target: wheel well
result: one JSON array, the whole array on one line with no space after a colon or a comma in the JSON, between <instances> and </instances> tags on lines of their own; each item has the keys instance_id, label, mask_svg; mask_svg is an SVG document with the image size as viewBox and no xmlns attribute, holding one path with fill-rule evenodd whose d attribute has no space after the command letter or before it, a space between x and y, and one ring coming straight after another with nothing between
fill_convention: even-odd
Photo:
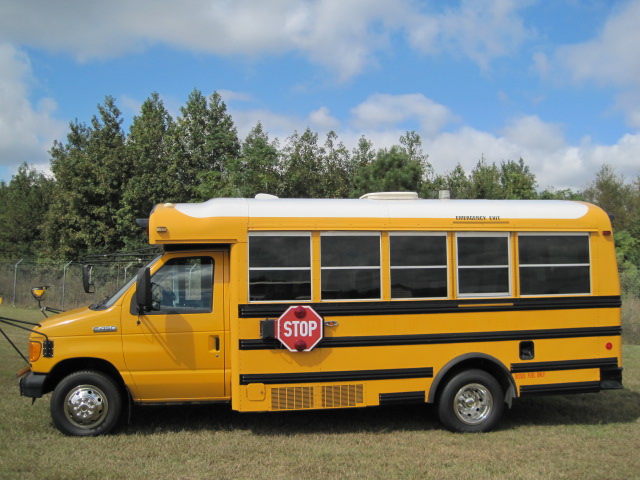
<instances>
[{"instance_id":1,"label":"wheel well","mask_svg":"<svg viewBox=\"0 0 640 480\"><path fill-rule=\"evenodd\" d=\"M515 383L507 368L497 359L486 354L474 353L470 353L457 358L450 361L439 371L434 380L429 393L428 402L432 403L436 402L445 386L451 378L463 371L473 369L477 369L485 371L494 377L499 383L505 395L505 401L510 405L512 397L515 397Z\"/></svg>"},{"instance_id":2,"label":"wheel well","mask_svg":"<svg viewBox=\"0 0 640 480\"><path fill-rule=\"evenodd\" d=\"M60 381L67 376L77 371L91 370L101 372L113 379L121 390L129 396L128 390L118 370L110 363L104 360L90 357L81 357L62 361L56 365L48 375L44 386L43 393L47 393L53 391Z\"/></svg>"}]
</instances>

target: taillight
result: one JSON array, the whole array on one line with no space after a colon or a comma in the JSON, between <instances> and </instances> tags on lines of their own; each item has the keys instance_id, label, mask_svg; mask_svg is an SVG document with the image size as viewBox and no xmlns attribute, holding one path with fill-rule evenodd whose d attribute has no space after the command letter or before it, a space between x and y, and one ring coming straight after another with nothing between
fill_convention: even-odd
<instances>
[{"instance_id":1,"label":"taillight","mask_svg":"<svg viewBox=\"0 0 640 480\"><path fill-rule=\"evenodd\" d=\"M29 344L29 362L33 362L37 361L40 357L42 352L42 344L39 342L34 341L30 341Z\"/></svg>"}]
</instances>

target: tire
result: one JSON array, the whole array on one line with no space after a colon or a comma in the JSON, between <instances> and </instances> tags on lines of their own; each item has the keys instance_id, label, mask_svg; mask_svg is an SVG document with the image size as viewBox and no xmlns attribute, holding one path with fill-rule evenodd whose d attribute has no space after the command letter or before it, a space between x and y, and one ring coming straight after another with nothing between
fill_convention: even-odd
<instances>
[{"instance_id":1,"label":"tire","mask_svg":"<svg viewBox=\"0 0 640 480\"><path fill-rule=\"evenodd\" d=\"M110 432L119 422L121 415L123 403L123 394L112 378L100 372L94 371L79 371L71 374L64 378L56 387L51 398L50 409L53 423L62 433L72 436L96 436Z\"/></svg>"},{"instance_id":2,"label":"tire","mask_svg":"<svg viewBox=\"0 0 640 480\"><path fill-rule=\"evenodd\" d=\"M504 401L502 388L493 376L482 370L468 370L457 374L446 384L439 398L438 405L438 412L440 420L445 427L453 432L468 433L486 432L495 427L502 415L504 408Z\"/></svg>"}]
</instances>

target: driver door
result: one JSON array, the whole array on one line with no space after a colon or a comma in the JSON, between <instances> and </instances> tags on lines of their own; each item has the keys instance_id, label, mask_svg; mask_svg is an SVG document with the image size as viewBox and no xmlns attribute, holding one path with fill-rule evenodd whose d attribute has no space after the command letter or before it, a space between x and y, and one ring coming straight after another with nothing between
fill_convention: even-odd
<instances>
[{"instance_id":1,"label":"driver door","mask_svg":"<svg viewBox=\"0 0 640 480\"><path fill-rule=\"evenodd\" d=\"M224 325L225 308L224 293L224 271L226 256L225 252L175 254L163 257L152 270L152 287L153 309L138 316L134 291L129 303L129 311L123 311L122 331L124 358L137 390L134 394L136 400L146 402L201 401L225 398Z\"/></svg>"}]
</instances>

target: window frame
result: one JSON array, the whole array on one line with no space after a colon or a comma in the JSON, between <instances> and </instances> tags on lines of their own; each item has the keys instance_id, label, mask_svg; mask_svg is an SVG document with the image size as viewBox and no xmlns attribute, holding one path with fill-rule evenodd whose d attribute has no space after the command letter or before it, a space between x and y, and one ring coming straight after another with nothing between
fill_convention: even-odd
<instances>
[{"instance_id":1,"label":"window frame","mask_svg":"<svg viewBox=\"0 0 640 480\"><path fill-rule=\"evenodd\" d=\"M173 305L175 306L163 306L161 303L159 309L145 310L145 315L149 316L158 315L173 315L177 314L182 315L210 314L214 312L215 307L214 298L215 279L216 271L216 260L212 255L204 254L181 256L170 258L159 267L151 276L151 286L154 279L158 280L156 276L161 273L164 268L172 266L173 262L184 261L194 259L209 259L212 263L200 263L200 266L206 265L210 265L211 269L210 286L210 308L198 308L187 306ZM187 291L187 280L183 278L184 286L183 294L185 295L184 301L186 301ZM135 294L132 299L132 312L135 299ZM172 283L179 279L172 277ZM169 290L173 293L175 290L172 288ZM201 288L201 297L204 291Z\"/></svg>"},{"instance_id":2,"label":"window frame","mask_svg":"<svg viewBox=\"0 0 640 480\"><path fill-rule=\"evenodd\" d=\"M428 300L445 299L450 298L450 272L449 249L448 232L409 232L395 231L389 233L389 276L390 296L391 300L403 301L418 300ZM394 236L398 237L403 236L426 237L443 237L445 241L445 264L438 266L419 265L413 266L394 266L392 263L391 240ZM446 295L441 297L394 297L392 289L393 284L392 279L393 270L407 270L410 269L444 269L446 276L445 280L446 286Z\"/></svg>"},{"instance_id":3,"label":"window frame","mask_svg":"<svg viewBox=\"0 0 640 480\"><path fill-rule=\"evenodd\" d=\"M307 303L312 302L313 298L314 285L313 270L313 251L312 231L261 231L259 232L249 232L247 240L247 299L249 303ZM309 253L309 267L251 267L251 237L303 237L308 239ZM251 271L308 271L310 283L309 298L303 300L299 299L255 300L251 300Z\"/></svg>"},{"instance_id":4,"label":"window frame","mask_svg":"<svg viewBox=\"0 0 640 480\"><path fill-rule=\"evenodd\" d=\"M492 232L476 231L468 232L455 232L455 249L456 271L456 294L458 298L501 298L513 296L513 274L511 236L511 232ZM478 265L460 266L460 251L458 239L461 238L505 238L507 242L507 265ZM461 293L460 288L460 273L461 269L472 269L470 268L493 269L507 269L508 290L505 292L490 292L468 293Z\"/></svg>"},{"instance_id":5,"label":"window frame","mask_svg":"<svg viewBox=\"0 0 640 480\"><path fill-rule=\"evenodd\" d=\"M319 241L320 242L318 263L320 269L319 273L320 285L320 301L325 302L338 302L355 301L353 302L377 301L383 299L383 268L382 245L382 231L324 231L320 232ZM339 266L327 267L322 266L322 237L337 237L358 237L378 237L378 266L347 266L343 267ZM323 271L334 270L357 270L377 270L379 281L379 297L359 298L350 298L328 299L323 297L322 282L322 275Z\"/></svg>"},{"instance_id":6,"label":"window frame","mask_svg":"<svg viewBox=\"0 0 640 480\"><path fill-rule=\"evenodd\" d=\"M519 295L522 297L551 297L574 296L588 296L593 295L593 267L591 241L591 236L589 232L555 232L517 232L518 246L517 250L518 260L518 283ZM538 236L562 236L587 237L587 252L589 263L573 264L522 264L520 261L520 237L527 236L531 237ZM589 268L589 292L583 293L563 293L551 294L547 293L523 294L522 291L521 268L560 267L583 267L585 266Z\"/></svg>"}]
</instances>

